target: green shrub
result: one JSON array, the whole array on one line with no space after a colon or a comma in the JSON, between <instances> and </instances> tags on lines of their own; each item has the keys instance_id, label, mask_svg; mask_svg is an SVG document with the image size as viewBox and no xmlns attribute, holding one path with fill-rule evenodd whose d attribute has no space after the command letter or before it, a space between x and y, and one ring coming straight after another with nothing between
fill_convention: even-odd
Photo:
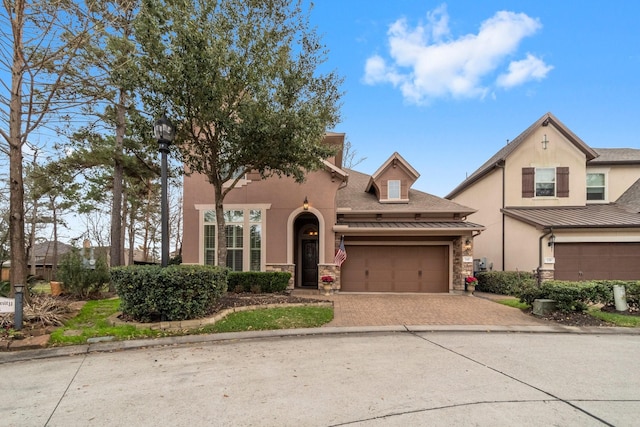
<instances>
[{"instance_id":1,"label":"green shrub","mask_svg":"<svg viewBox=\"0 0 640 427\"><path fill-rule=\"evenodd\" d=\"M143 322L161 320L166 321L185 320L203 317L219 297L227 291L227 279L228 269L219 267L192 265L171 265L164 268L157 266L139 266L117 267L111 269L111 279L121 300L121 306L123 313L132 317L136 320Z\"/></svg>"},{"instance_id":2,"label":"green shrub","mask_svg":"<svg viewBox=\"0 0 640 427\"><path fill-rule=\"evenodd\" d=\"M234 292L273 293L282 292L286 290L291 274L287 272L230 272L228 279L228 288Z\"/></svg>"},{"instance_id":3,"label":"green shrub","mask_svg":"<svg viewBox=\"0 0 640 427\"><path fill-rule=\"evenodd\" d=\"M106 257L98 257L95 261L93 268L86 267L80 249L74 248L71 251L63 255L58 266L57 278L62 282L65 292L83 298L101 290L105 284L109 283L109 270Z\"/></svg>"},{"instance_id":4,"label":"green shrub","mask_svg":"<svg viewBox=\"0 0 640 427\"><path fill-rule=\"evenodd\" d=\"M11 286L9 281L0 281L0 297L9 297L11 289Z\"/></svg>"},{"instance_id":5,"label":"green shrub","mask_svg":"<svg viewBox=\"0 0 640 427\"><path fill-rule=\"evenodd\" d=\"M640 281L624 281L604 280L573 282L552 280L544 282L540 287L524 287L518 295L522 301L531 305L535 299L551 299L556 301L558 310L565 311L583 311L591 304L614 305L613 290L613 285L621 285L625 287L626 291L627 301L630 307L637 307L640 300Z\"/></svg>"},{"instance_id":6,"label":"green shrub","mask_svg":"<svg viewBox=\"0 0 640 427\"><path fill-rule=\"evenodd\" d=\"M516 296L520 294L522 288L527 288L535 286L536 282L533 273L514 271L491 271L477 273L478 282L476 285L476 291L498 294Z\"/></svg>"}]
</instances>

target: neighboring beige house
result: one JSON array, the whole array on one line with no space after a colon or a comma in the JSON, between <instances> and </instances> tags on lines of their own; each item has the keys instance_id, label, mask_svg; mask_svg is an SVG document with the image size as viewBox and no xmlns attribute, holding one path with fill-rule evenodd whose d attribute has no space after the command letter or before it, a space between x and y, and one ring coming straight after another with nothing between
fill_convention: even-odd
<instances>
[{"instance_id":1,"label":"neighboring beige house","mask_svg":"<svg viewBox=\"0 0 640 427\"><path fill-rule=\"evenodd\" d=\"M447 292L464 290L464 278L473 271L472 238L484 227L465 221L474 209L410 188L420 174L396 152L371 176L342 168L343 133L328 133L323 142L337 147L338 155L324 161L324 169L308 173L304 184L295 183L293 179L277 177L261 180L259 174L250 174L225 197L225 213L227 228L227 265L234 270L255 271L287 271L292 273L290 287L317 289L324 274L336 277L332 288L344 291L406 292ZM203 175L193 174L184 178L184 219L183 264L216 264L216 253L214 191ZM342 236L347 254L347 260L339 267L334 261Z\"/></svg>"},{"instance_id":2,"label":"neighboring beige house","mask_svg":"<svg viewBox=\"0 0 640 427\"><path fill-rule=\"evenodd\" d=\"M514 271L539 271L542 279L554 278L564 280L613 279L640 279L640 150L627 148L613 149L599 149L590 147L550 113L547 113L492 157L450 193L445 198L477 209L473 219L486 226L486 230L474 239L474 254L480 269Z\"/></svg>"}]
</instances>

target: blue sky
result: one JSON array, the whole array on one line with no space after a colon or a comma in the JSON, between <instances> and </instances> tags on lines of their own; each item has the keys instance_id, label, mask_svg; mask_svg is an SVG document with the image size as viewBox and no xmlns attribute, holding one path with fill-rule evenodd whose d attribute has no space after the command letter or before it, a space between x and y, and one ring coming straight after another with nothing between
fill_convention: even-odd
<instances>
[{"instance_id":1,"label":"blue sky","mask_svg":"<svg viewBox=\"0 0 640 427\"><path fill-rule=\"evenodd\" d=\"M317 0L311 16L329 51L327 65L344 77L342 121L333 131L345 133L359 157L367 157L355 169L372 174L394 151L398 151L421 175L413 188L443 197L503 146L547 112L551 112L589 145L595 148L640 147L640 30L637 23L640 7L636 2L611 1L559 2L541 1L465 1L447 2L400 0Z\"/></svg>"}]
</instances>

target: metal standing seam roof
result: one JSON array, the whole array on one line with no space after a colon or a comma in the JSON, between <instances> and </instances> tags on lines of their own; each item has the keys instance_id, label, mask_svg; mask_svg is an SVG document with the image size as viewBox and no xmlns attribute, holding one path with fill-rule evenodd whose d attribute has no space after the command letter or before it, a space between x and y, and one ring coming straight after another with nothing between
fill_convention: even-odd
<instances>
[{"instance_id":1,"label":"metal standing seam roof","mask_svg":"<svg viewBox=\"0 0 640 427\"><path fill-rule=\"evenodd\" d=\"M508 216L541 228L640 228L640 214L630 212L615 204L594 204L578 207L555 207L533 208L526 207L522 208L508 208L502 209L503 213Z\"/></svg>"},{"instance_id":2,"label":"metal standing seam roof","mask_svg":"<svg viewBox=\"0 0 640 427\"><path fill-rule=\"evenodd\" d=\"M370 222L340 222L336 225L342 227L346 226L352 229L381 229L397 230L401 229L410 230L415 230L426 229L430 230L439 229L443 230L460 229L481 230L485 227L474 223L460 221L436 222L429 222L425 221L417 222L382 222L372 221Z\"/></svg>"}]
</instances>

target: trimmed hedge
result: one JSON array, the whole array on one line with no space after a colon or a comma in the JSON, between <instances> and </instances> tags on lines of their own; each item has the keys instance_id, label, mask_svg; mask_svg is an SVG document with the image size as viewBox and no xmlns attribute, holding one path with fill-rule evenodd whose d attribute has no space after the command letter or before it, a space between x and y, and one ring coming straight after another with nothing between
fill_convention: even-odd
<instances>
[{"instance_id":1,"label":"trimmed hedge","mask_svg":"<svg viewBox=\"0 0 640 427\"><path fill-rule=\"evenodd\" d=\"M490 271L488 272L480 272L476 274L478 281L475 288L477 291L498 294L514 296L518 296L522 288L526 288L537 285L534 275L528 272L510 271Z\"/></svg>"},{"instance_id":2,"label":"trimmed hedge","mask_svg":"<svg viewBox=\"0 0 640 427\"><path fill-rule=\"evenodd\" d=\"M138 266L116 267L111 269L111 279L121 300L121 311L138 321L145 322L160 320L165 321L187 320L205 316L208 310L218 298L226 292L228 269L219 267L194 265L171 265L164 268L157 266Z\"/></svg>"},{"instance_id":3,"label":"trimmed hedge","mask_svg":"<svg viewBox=\"0 0 640 427\"><path fill-rule=\"evenodd\" d=\"M540 287L535 286L522 289L519 295L521 301L531 305L535 299L551 299L556 301L558 310L565 311L583 311L591 304L602 304L606 306L614 306L613 285L620 285L624 286L628 305L633 308L638 309L640 301L640 281L627 281L603 280L576 282L557 281L544 281Z\"/></svg>"},{"instance_id":4,"label":"trimmed hedge","mask_svg":"<svg viewBox=\"0 0 640 427\"><path fill-rule=\"evenodd\" d=\"M229 291L240 293L241 292L264 293L276 293L286 291L291 275L289 272L230 272L228 278L228 287Z\"/></svg>"}]
</instances>

